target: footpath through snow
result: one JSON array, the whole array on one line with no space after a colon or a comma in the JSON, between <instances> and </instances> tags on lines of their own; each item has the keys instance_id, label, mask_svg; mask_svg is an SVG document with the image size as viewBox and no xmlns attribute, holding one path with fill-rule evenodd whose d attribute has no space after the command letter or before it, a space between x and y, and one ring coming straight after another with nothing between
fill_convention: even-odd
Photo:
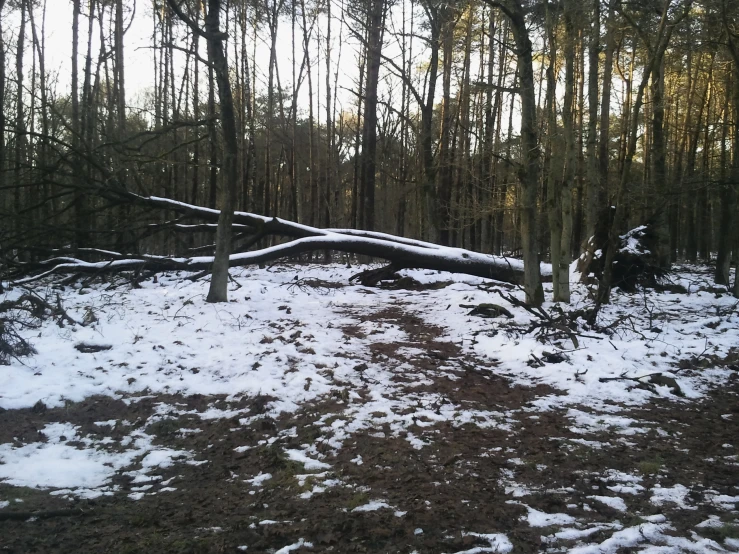
<instances>
[{"instance_id":1,"label":"footpath through snow","mask_svg":"<svg viewBox=\"0 0 739 554\"><path fill-rule=\"evenodd\" d=\"M615 552L626 547L638 552L739 552L738 406L739 312L736 300L714 288L701 268L685 268L676 279L690 294L653 293L619 295L600 313L600 331L583 328L550 337L536 328L533 315L505 301L483 279L419 271L404 272L411 290L348 285L348 278L358 270L334 266L284 266L238 273L227 305L205 304L206 283L170 273L137 289L99 285L45 291L59 296L68 313L89 326L60 326L51 321L23 332L39 353L0 368L0 534L22 551L31 532L38 548L53 533L65 545L85 538L96 548L106 548L105 538L89 535L76 516L102 518L112 536L136 546L171 549L166 533L154 533L141 514L156 514L158 528L178 535L187 547L222 544L251 551L309 551L420 552ZM493 302L514 316L488 319L472 316L467 306ZM571 310L587 307L586 288L577 285ZM5 300L17 298L23 290L7 291Z\"/></svg>"}]
</instances>

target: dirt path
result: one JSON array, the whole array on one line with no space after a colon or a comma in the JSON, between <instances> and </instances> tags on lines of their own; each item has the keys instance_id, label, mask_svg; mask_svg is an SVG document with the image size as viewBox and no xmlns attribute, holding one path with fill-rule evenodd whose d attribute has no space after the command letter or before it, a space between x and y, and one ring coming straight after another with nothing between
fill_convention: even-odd
<instances>
[{"instance_id":1,"label":"dirt path","mask_svg":"<svg viewBox=\"0 0 739 554\"><path fill-rule=\"evenodd\" d=\"M39 431L48 423L66 422L78 425L82 436L119 441L136 430L153 437L156 447L191 453L189 457L136 478L141 459L113 479L119 490L93 500L0 484L0 497L11 504L0 512L0 552L272 552L294 545L284 552L450 552L564 552L590 543L597 552L632 552L651 543L689 552L739 551L737 516L739 461L739 383L737 379L700 402L656 401L637 410L613 406L613 413L596 413L584 405L541 413L531 402L558 392L549 387L517 387L496 373L497 360L474 358L467 349L450 341L443 328L426 323L399 294L392 303L376 309L337 305L350 357L356 357L356 380L337 380L331 396L289 415L270 417L268 396L228 402L222 397L167 396L115 399L96 397L60 408L0 411L0 443L44 441ZM208 409L232 410L233 416L208 419ZM331 366L321 370L331 378Z\"/></svg>"}]
</instances>

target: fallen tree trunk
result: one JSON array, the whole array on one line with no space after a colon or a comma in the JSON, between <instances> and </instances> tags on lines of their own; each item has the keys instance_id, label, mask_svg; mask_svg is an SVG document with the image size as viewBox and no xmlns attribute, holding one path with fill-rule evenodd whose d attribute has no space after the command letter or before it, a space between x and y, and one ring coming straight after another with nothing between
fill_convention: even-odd
<instances>
[{"instance_id":1,"label":"fallen tree trunk","mask_svg":"<svg viewBox=\"0 0 739 554\"><path fill-rule=\"evenodd\" d=\"M330 250L388 260L397 269L418 268L466 274L516 284L523 283L523 261L516 259L494 256L457 248L452 248L383 233L349 229L320 229L277 218L271 218L245 212L235 212L233 223L242 231L246 230L252 234L248 242L251 247L263 237L278 236L293 239L284 243L256 250L231 254L229 261L231 267L258 264L316 251ZM16 283L26 283L54 274L98 274L134 270L164 271L173 270L198 271L210 268L214 260L214 256L169 257L146 255L132 255L104 250L80 249L76 252L94 253L105 260L92 262L75 257L59 256L31 264L15 263ZM144 197L128 193L126 197L135 204L172 211L209 222L218 221L219 211L159 197ZM544 275L551 275L551 269L543 264L541 270ZM199 230L210 228L199 224Z\"/></svg>"},{"instance_id":2,"label":"fallen tree trunk","mask_svg":"<svg viewBox=\"0 0 739 554\"><path fill-rule=\"evenodd\" d=\"M610 288L618 288L629 293L637 292L638 287L659 288L663 280L669 273L669 267L660 266L659 249L659 238L653 219L645 224L637 227L619 236L618 249L613 257L614 265L611 275ZM586 249L578 260L577 269L581 274L581 280L586 283L591 275L600 281L604 278L604 266L609 244L607 229L608 218L603 216L603 224L597 226L595 235L589 239Z\"/></svg>"}]
</instances>

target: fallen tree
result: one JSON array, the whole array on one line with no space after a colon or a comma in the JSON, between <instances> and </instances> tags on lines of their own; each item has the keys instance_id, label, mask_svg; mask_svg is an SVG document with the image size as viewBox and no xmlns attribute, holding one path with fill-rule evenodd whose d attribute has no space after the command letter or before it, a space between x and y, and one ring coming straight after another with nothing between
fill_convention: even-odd
<instances>
[{"instance_id":1,"label":"fallen tree","mask_svg":"<svg viewBox=\"0 0 739 554\"><path fill-rule=\"evenodd\" d=\"M458 248L453 248L383 233L349 229L321 229L278 218L237 211L234 215L233 225L246 240L240 251L231 255L229 261L231 267L264 263L311 252L329 250L387 260L395 270L415 268L466 274L514 284L522 284L524 268L521 260L495 256ZM128 253L88 248L72 250L55 250L53 256L36 262L14 261L9 280L18 283L27 283L55 274L97 274L144 269L155 272L173 270L197 271L210 269L214 260L213 256L172 257L150 255L134 255ZM179 214L180 219L150 225L149 233L166 228L184 232L210 230L221 214L218 210L184 203L165 198L125 193L124 199L143 208L160 209ZM287 242L255 250L248 250L267 237L288 238ZM551 269L542 263L542 275L551 275ZM92 256L103 259L98 262L84 258ZM201 220L195 224L182 223L193 219Z\"/></svg>"},{"instance_id":2,"label":"fallen tree","mask_svg":"<svg viewBox=\"0 0 739 554\"><path fill-rule=\"evenodd\" d=\"M658 254L658 238L655 226L651 220L644 225L640 225L619 236L618 249L613 258L613 267L610 286L631 293L635 292L639 287L658 288L663 284L663 280L669 273L669 267L661 266ZM606 225L599 225L594 236L590 238L585 251L578 260L577 269L583 282L587 282L591 275L600 282L604 277L605 261L609 244Z\"/></svg>"}]
</instances>

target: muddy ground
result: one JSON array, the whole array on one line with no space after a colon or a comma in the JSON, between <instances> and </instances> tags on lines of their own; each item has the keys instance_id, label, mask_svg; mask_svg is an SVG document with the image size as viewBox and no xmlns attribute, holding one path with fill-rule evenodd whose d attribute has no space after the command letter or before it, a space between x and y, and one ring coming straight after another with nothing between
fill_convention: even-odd
<instances>
[{"instance_id":1,"label":"muddy ground","mask_svg":"<svg viewBox=\"0 0 739 554\"><path fill-rule=\"evenodd\" d=\"M473 533L505 533L517 552L567 551L578 540L552 536L561 526L532 527L526 519L528 506L546 513L568 513L582 527L617 521L626 528L663 513L673 525L670 535L690 537L695 533L718 541L739 536L734 506L716 507L706 500L706 491L736 496L739 470L734 448L739 446L739 377L699 402L658 399L637 409L622 409L620 415L633 419L634 431L598 427L576 428L566 410L539 412L530 405L537 398L557 393L548 387L521 387L495 372L497 361L475 359L447 339L442 328L425 323L399 302L369 314L356 311L357 325L343 329L348 342L362 333L362 321L392 322L408 333L405 341L372 344L371 357L391 365L407 359L408 348L424 351L410 356L417 373L399 372L394 379L415 391L418 378L432 382L421 386L437 392L440 409L446 401L505 414L506 426L483 428L473 422L458 426L419 420L407 429L426 444L419 448L381 423L353 434L337 452L330 444L332 418L339 418L349 402L343 392L276 419L269 416L269 397L244 398L236 402L205 396L122 399L95 397L63 407L0 411L0 443L44 441L39 430L52 421L79 424L81 434L119 439L138 427L157 437L154 444L193 452L191 461L156 470L148 483L134 483L129 475L116 476L117 493L88 500L51 495L50 491L0 485L0 498L14 500L0 514L0 552L178 552L274 552L303 539L313 547L297 547L291 552L390 553L484 552L491 543ZM593 495L611 495L614 471L640 476L641 492L623 496L629 508L624 512L593 500ZM309 471L284 455L284 450L317 443L331 469ZM689 508L678 503L654 504L650 490L655 486L687 485ZM203 419L196 414L212 406L245 410L231 419ZM150 418L162 403L182 409L152 424ZM352 511L378 498L391 507L372 511ZM606 528L589 534L587 542L600 543L614 530ZM694 526L712 515L722 519L721 526L698 528ZM436 370L440 364L454 368L455 381ZM129 422L111 429L94 423L109 420ZM263 472L272 478L258 483L245 481ZM621 548L613 552L631 552L637 549ZM146 492L136 501L129 495Z\"/></svg>"}]
</instances>

